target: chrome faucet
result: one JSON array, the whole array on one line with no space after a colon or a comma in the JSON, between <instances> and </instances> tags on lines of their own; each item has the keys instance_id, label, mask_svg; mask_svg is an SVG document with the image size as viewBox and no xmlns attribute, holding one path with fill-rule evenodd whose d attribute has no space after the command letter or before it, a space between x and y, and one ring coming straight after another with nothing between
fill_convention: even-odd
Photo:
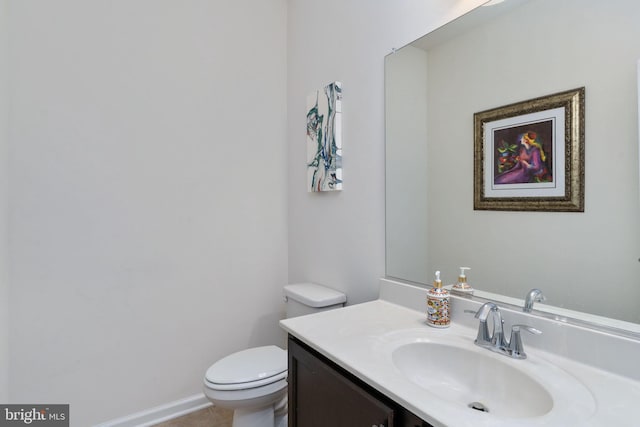
<instances>
[{"instance_id":1,"label":"chrome faucet","mask_svg":"<svg viewBox=\"0 0 640 427\"><path fill-rule=\"evenodd\" d=\"M531 312L533 308L534 302L541 302L546 301L546 297L545 297L540 289L534 288L527 293L523 309L524 312Z\"/></svg>"},{"instance_id":2,"label":"chrome faucet","mask_svg":"<svg viewBox=\"0 0 640 427\"><path fill-rule=\"evenodd\" d=\"M476 345L507 356L518 359L526 359L526 354L522 342L520 330L525 330L530 333L538 335L543 332L529 326L517 324L512 326L511 333L509 341L506 341L504 334L504 321L498 306L492 302L487 302L481 306L479 310L475 313L475 318L479 319L479 324L477 336L474 342ZM493 322L493 330L490 334L487 321L490 316ZM465 310L468 312L474 312Z\"/></svg>"}]
</instances>

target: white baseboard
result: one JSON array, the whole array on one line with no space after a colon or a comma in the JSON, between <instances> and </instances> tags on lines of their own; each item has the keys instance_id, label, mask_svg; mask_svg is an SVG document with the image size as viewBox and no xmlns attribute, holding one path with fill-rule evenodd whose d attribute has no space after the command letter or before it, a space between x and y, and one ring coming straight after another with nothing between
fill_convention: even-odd
<instances>
[{"instance_id":1,"label":"white baseboard","mask_svg":"<svg viewBox=\"0 0 640 427\"><path fill-rule=\"evenodd\" d=\"M143 411L97 425L96 427L147 427L185 415L212 405L210 401L206 398L204 394L198 394Z\"/></svg>"}]
</instances>

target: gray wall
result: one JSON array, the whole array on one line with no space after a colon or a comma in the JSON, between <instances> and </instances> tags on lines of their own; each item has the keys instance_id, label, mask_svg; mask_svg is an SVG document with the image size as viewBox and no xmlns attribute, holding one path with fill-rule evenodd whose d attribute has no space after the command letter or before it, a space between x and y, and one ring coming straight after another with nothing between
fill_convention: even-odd
<instances>
[{"instance_id":1,"label":"gray wall","mask_svg":"<svg viewBox=\"0 0 640 427\"><path fill-rule=\"evenodd\" d=\"M8 51L7 0L0 0L0 175L0 308L0 402L7 402L9 398L9 385L8 381L9 367L8 363L9 357L8 327L9 319L9 290L7 260L7 241L7 180L8 176L7 167L8 132L8 110L9 102L8 98L7 59Z\"/></svg>"},{"instance_id":2,"label":"gray wall","mask_svg":"<svg viewBox=\"0 0 640 427\"><path fill-rule=\"evenodd\" d=\"M9 2L11 107L10 160L11 317L10 322L10 397L13 402L70 402L74 425L89 425L200 393L204 371L215 359L249 346L283 342L277 323L282 314L281 287L287 282L286 201L286 3L281 0L206 1L106 0L18 0Z\"/></svg>"},{"instance_id":3,"label":"gray wall","mask_svg":"<svg viewBox=\"0 0 640 427\"><path fill-rule=\"evenodd\" d=\"M372 3L365 0L331 0L323 2L290 1L288 13L288 100L289 190L288 194L289 232L289 278L291 282L306 280L322 283L344 290L352 304L377 297L378 279L385 274L384 199L384 57L394 48L401 47L480 3L465 1L443 1L417 2L408 0ZM343 81L343 137L344 191L328 194L307 193L305 183L305 102L307 94L335 80Z\"/></svg>"}]
</instances>

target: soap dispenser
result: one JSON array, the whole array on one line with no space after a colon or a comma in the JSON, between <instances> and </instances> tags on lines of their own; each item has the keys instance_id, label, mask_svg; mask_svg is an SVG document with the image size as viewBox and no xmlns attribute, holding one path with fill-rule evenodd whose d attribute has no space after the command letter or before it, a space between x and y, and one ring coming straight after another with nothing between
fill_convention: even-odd
<instances>
[{"instance_id":1,"label":"soap dispenser","mask_svg":"<svg viewBox=\"0 0 640 427\"><path fill-rule=\"evenodd\" d=\"M434 285L427 293L427 325L438 328L445 328L450 326L450 299L449 292L442 287L442 282L440 278L440 271L436 271Z\"/></svg>"},{"instance_id":2,"label":"soap dispenser","mask_svg":"<svg viewBox=\"0 0 640 427\"><path fill-rule=\"evenodd\" d=\"M460 267L460 274L458 278L458 282L454 285L453 285L451 289L452 293L457 295L464 296L469 296L473 295L474 290L467 282L465 271L471 269L468 267Z\"/></svg>"}]
</instances>

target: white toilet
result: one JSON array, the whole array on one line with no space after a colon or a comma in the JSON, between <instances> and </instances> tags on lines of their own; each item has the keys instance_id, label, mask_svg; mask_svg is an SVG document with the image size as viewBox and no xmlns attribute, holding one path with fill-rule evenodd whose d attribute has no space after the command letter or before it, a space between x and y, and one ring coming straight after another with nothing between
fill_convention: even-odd
<instances>
[{"instance_id":1,"label":"white toilet","mask_svg":"<svg viewBox=\"0 0 640 427\"><path fill-rule=\"evenodd\" d=\"M214 405L234 410L233 427L287 427L287 351L273 345L243 350L227 356L213 364L206 372L204 380L204 393ZM286 306L286 314L288 318L334 309L344 306L346 299L345 294L326 287L310 283L288 285L284 287Z\"/></svg>"}]
</instances>

